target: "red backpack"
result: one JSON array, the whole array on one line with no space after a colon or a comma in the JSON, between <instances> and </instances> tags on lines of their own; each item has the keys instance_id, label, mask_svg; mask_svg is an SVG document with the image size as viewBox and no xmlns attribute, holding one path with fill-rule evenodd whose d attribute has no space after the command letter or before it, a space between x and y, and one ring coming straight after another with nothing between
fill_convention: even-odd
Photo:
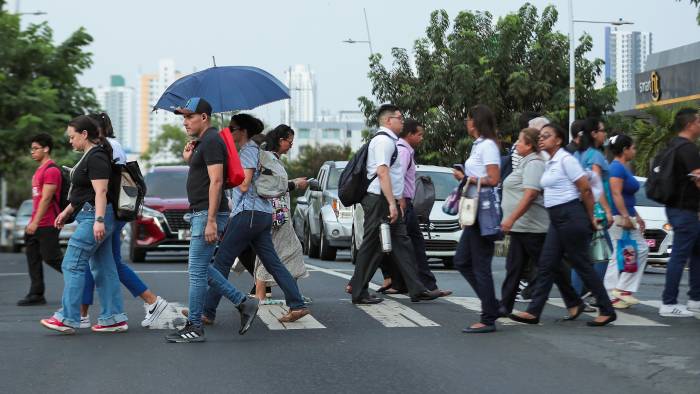
<instances>
[{"instance_id":1,"label":"red backpack","mask_svg":"<svg viewBox=\"0 0 700 394\"><path fill-rule=\"evenodd\" d=\"M228 126L219 132L220 136L223 140L226 147L227 154L226 169L226 176L224 180L224 188L228 189L236 187L242 183L245 177L244 173L232 135Z\"/></svg>"}]
</instances>

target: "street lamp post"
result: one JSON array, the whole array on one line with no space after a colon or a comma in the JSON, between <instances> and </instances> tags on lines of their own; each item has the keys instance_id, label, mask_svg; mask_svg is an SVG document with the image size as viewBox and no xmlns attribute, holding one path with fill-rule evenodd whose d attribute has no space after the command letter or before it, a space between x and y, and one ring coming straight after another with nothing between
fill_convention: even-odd
<instances>
[{"instance_id":1,"label":"street lamp post","mask_svg":"<svg viewBox=\"0 0 700 394\"><path fill-rule=\"evenodd\" d=\"M569 77L569 130L571 134L571 125L576 118L575 105L576 100L575 91L575 38L574 23L580 23L607 24L615 26L628 25L634 24L633 22L625 21L620 18L618 21L603 21L581 20L574 20L573 11L573 0L569 0L569 60L570 64ZM569 136L573 139L573 135Z\"/></svg>"},{"instance_id":2,"label":"street lamp post","mask_svg":"<svg viewBox=\"0 0 700 394\"><path fill-rule=\"evenodd\" d=\"M363 8L364 17L367 37L367 40L353 40L351 37L346 40L341 41L348 44L364 43L368 44L370 52L370 56L374 54L371 39L368 21L367 16L366 9Z\"/></svg>"}]
</instances>

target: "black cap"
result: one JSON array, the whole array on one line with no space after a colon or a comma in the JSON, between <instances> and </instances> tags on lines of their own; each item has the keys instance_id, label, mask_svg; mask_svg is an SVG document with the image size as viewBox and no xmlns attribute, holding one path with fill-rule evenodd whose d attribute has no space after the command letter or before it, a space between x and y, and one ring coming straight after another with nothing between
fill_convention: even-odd
<instances>
[{"instance_id":1,"label":"black cap","mask_svg":"<svg viewBox=\"0 0 700 394\"><path fill-rule=\"evenodd\" d=\"M210 104L204 99L200 97L191 97L187 102L184 107L178 107L174 112L175 114L182 115L188 115L194 113L205 113L210 116L212 112L212 108Z\"/></svg>"}]
</instances>

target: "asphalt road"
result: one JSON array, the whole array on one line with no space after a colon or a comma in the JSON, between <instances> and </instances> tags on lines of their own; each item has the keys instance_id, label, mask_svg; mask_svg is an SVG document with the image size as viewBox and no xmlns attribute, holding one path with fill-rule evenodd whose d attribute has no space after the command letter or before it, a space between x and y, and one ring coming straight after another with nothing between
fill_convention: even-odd
<instances>
[{"instance_id":1,"label":"asphalt road","mask_svg":"<svg viewBox=\"0 0 700 394\"><path fill-rule=\"evenodd\" d=\"M71 391L117 393L135 392L286 393L430 392L449 393L643 393L660 392L683 393L697 392L700 381L700 320L659 318L654 307L641 304L628 311L615 326L600 328L585 327L586 318L570 323L555 322L566 313L563 308L549 304L539 325L501 324L496 334L464 335L459 330L478 319L478 304L470 287L455 270L435 269L441 287L456 290L452 298L414 304L403 298L393 298L376 308L353 306L343 289L352 270L348 255L340 255L337 263L308 260L312 276L299 282L304 294L313 298L312 317L286 327L273 323L280 307L266 307L245 337L237 334L239 319L231 304L223 300L215 326L206 328L207 342L196 344L168 344L163 339L166 329L142 329L143 305L124 291L126 310L131 318L129 332L121 334L97 334L83 329L75 336L64 336L41 327L39 319L49 316L60 304L62 280L59 274L45 269L48 305L20 308L14 304L28 289L25 260L22 254L0 254L0 393L27 393ZM187 280L185 261L165 257L134 267L155 292L172 302L172 307L158 324L159 328L181 323L176 311L186 302ZM663 274L646 274L638 298L649 302L658 301L663 285ZM247 273L231 279L241 289L249 289L252 283ZM503 259L495 259L494 268L497 288L503 279ZM274 298L282 298L278 289L274 289Z\"/></svg>"}]
</instances>

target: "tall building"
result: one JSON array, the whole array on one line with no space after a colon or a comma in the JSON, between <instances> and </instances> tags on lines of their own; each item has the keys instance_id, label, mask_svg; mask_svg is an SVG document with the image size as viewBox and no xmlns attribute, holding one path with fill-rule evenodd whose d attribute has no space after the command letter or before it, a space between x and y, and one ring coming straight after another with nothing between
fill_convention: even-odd
<instances>
[{"instance_id":1,"label":"tall building","mask_svg":"<svg viewBox=\"0 0 700 394\"><path fill-rule=\"evenodd\" d=\"M111 75L110 86L106 87L98 87L95 91L100 108L106 112L110 117L114 131L116 137L127 152L139 152L139 146L136 133L135 104L135 93L133 88L125 86L125 79L120 75Z\"/></svg>"},{"instance_id":2,"label":"tall building","mask_svg":"<svg viewBox=\"0 0 700 394\"><path fill-rule=\"evenodd\" d=\"M302 65L294 65L285 71L285 77L290 93L290 98L285 107L285 121L288 125L292 125L297 122L312 122L316 120L316 89L315 74L308 66Z\"/></svg>"},{"instance_id":3,"label":"tall building","mask_svg":"<svg viewBox=\"0 0 700 394\"><path fill-rule=\"evenodd\" d=\"M605 73L606 80L616 81L618 91L626 91L634 89L636 74L644 71L648 55L652 53L652 34L649 32L641 32L623 31L615 28L605 27L605 60L606 64Z\"/></svg>"},{"instance_id":4,"label":"tall building","mask_svg":"<svg viewBox=\"0 0 700 394\"><path fill-rule=\"evenodd\" d=\"M153 111L153 107L164 91L176 80L182 76L175 68L174 60L170 59L160 59L158 65L158 69L157 73L149 74L142 74L140 78L138 112L139 112L139 131L138 136L140 151L145 152L148 148L150 142L159 136L162 131L162 126L168 124L178 124L182 122L181 118L168 111L162 110Z\"/></svg>"}]
</instances>

